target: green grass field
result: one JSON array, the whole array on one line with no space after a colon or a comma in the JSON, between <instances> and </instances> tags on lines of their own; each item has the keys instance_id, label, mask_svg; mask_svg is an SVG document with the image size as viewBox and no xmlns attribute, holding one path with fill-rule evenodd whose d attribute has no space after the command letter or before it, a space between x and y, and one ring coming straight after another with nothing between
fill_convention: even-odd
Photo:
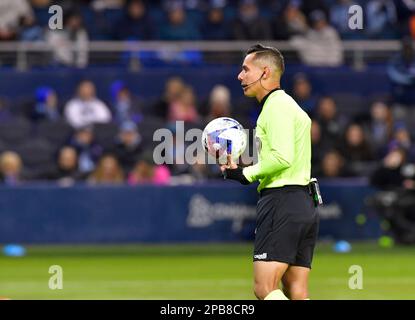
<instances>
[{"instance_id":1,"label":"green grass field","mask_svg":"<svg viewBox=\"0 0 415 320\"><path fill-rule=\"evenodd\" d=\"M251 244L226 244L194 245L163 245L85 246L30 246L26 256L21 258L0 257L0 296L16 299L255 299L252 290L252 275ZM329 244L319 244L316 251L310 282L311 299L415 299L415 247L380 248L374 243L354 243L352 253L334 253ZM49 290L48 285L50 274L48 273L50 265L60 265L63 269L63 290ZM360 265L363 269L363 290L351 290L348 286L350 274L348 273L350 265Z\"/></svg>"}]
</instances>

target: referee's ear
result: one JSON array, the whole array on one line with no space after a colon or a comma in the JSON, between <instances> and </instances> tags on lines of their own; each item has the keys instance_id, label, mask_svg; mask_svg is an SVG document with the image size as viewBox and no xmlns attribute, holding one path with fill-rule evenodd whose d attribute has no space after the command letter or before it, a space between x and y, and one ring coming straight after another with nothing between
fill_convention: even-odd
<instances>
[{"instance_id":1,"label":"referee's ear","mask_svg":"<svg viewBox=\"0 0 415 320\"><path fill-rule=\"evenodd\" d=\"M265 80L271 77L272 75L271 70L270 68L266 66L264 69L264 73L263 71L264 77L263 75L264 80Z\"/></svg>"}]
</instances>

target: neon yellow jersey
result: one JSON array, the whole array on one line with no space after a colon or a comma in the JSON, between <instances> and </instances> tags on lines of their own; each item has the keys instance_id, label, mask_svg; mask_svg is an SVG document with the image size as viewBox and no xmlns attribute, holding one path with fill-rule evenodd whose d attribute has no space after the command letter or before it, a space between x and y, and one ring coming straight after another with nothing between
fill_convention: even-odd
<instances>
[{"instance_id":1,"label":"neon yellow jersey","mask_svg":"<svg viewBox=\"0 0 415 320\"><path fill-rule=\"evenodd\" d=\"M279 89L268 94L262 101L262 110L257 121L256 134L259 155L258 159L258 163L243 169L243 173L249 182L259 181L258 192L265 188L280 187L286 185L306 185L310 182L311 168L311 120L307 114L301 108L284 90Z\"/></svg>"}]
</instances>

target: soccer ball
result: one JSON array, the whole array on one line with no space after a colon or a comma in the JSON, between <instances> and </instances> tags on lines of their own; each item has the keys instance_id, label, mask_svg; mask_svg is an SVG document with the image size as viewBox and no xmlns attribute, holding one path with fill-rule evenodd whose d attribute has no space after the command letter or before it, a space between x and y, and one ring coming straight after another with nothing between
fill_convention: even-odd
<instances>
[{"instance_id":1,"label":"soccer ball","mask_svg":"<svg viewBox=\"0 0 415 320\"><path fill-rule=\"evenodd\" d=\"M202 140L203 146L206 152L217 159L221 163L226 163L227 155L231 154L234 161L238 159L245 150L247 143L247 136L241 124L232 118L222 117L213 120L207 124L202 135Z\"/></svg>"}]
</instances>

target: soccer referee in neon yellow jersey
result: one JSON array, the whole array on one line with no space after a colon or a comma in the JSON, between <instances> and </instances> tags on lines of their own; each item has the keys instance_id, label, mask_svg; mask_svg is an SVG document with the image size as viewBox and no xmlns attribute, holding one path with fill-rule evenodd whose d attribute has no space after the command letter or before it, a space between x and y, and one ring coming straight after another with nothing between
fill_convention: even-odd
<instances>
[{"instance_id":1,"label":"soccer referee in neon yellow jersey","mask_svg":"<svg viewBox=\"0 0 415 320\"><path fill-rule=\"evenodd\" d=\"M308 299L308 280L314 249L318 234L319 221L313 200L308 187L311 176L311 120L296 102L280 86L280 79L285 69L283 56L278 49L257 44L248 50L238 77L246 96L256 98L262 108L257 123L256 132L259 154L259 162L243 169L232 162L230 155L226 165L220 166L225 178L237 180L244 184L260 181L258 189L260 196L257 205L257 214L254 250L254 292L258 299L275 300L298 299Z\"/></svg>"}]
</instances>

